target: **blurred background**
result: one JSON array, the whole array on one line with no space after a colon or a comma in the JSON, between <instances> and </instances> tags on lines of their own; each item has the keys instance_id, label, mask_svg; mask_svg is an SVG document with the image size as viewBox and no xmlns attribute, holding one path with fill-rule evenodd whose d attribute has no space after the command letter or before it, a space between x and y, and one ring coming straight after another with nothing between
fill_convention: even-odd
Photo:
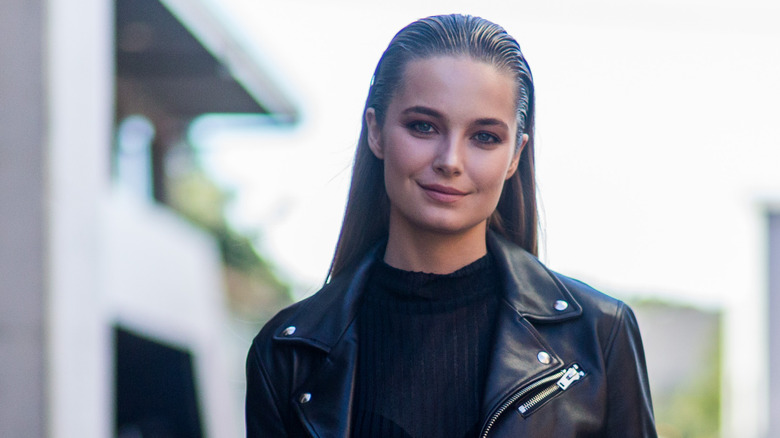
<instances>
[{"instance_id":1,"label":"blurred background","mask_svg":"<svg viewBox=\"0 0 780 438\"><path fill-rule=\"evenodd\" d=\"M460 11L497 21L518 39L534 71L537 94L537 169L542 208L542 261L633 305L644 337L659 432L662 437L780 438L780 321L780 255L780 5L769 0L723 1L688 0L472 2L449 0L376 2L291 0L81 0L1 0L0 5L0 437L243 437L244 356L255 333L280 308L312 293L324 282L340 225L364 100L375 64L394 33L416 18Z\"/></svg>"}]
</instances>

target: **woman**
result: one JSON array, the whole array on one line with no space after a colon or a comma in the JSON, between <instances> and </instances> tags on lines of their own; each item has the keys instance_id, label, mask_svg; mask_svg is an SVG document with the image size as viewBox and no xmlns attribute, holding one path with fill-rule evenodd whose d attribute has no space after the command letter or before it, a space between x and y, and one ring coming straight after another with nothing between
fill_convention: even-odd
<instances>
[{"instance_id":1,"label":"woman","mask_svg":"<svg viewBox=\"0 0 780 438\"><path fill-rule=\"evenodd\" d=\"M474 16L433 16L410 24L396 35L378 63L366 104L347 207L328 282L317 294L280 312L262 330L253 343L247 361L246 435L257 437L656 437L641 341L634 315L626 305L581 283L547 270L537 259L537 217L534 175L534 90L530 70L515 40L497 25Z\"/></svg>"}]
</instances>

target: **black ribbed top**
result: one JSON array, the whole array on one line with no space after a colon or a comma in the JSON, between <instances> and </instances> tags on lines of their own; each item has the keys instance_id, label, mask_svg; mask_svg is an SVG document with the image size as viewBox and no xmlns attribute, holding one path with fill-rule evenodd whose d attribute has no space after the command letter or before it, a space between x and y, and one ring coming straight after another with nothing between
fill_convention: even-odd
<instances>
[{"instance_id":1,"label":"black ribbed top","mask_svg":"<svg viewBox=\"0 0 780 438\"><path fill-rule=\"evenodd\" d=\"M358 317L359 347L353 437L398 438L472 437L478 434L481 398L488 365L494 318L499 301L500 289L496 266L492 258L488 255L451 274L441 275L399 270L379 261L372 268Z\"/></svg>"}]
</instances>

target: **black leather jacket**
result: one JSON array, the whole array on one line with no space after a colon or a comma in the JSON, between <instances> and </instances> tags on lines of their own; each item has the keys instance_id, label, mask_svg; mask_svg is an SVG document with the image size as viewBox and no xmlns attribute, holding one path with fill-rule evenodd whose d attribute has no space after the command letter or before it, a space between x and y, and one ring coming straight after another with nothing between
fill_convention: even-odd
<instances>
[{"instance_id":1,"label":"black leather jacket","mask_svg":"<svg viewBox=\"0 0 780 438\"><path fill-rule=\"evenodd\" d=\"M577 281L551 272L535 258L517 246L491 233L488 237L488 246L503 274L505 293L496 321L494 350L483 396L481 437L613 437L617 438L656 437L643 349L635 317L628 306ZM353 271L335 278L314 295L282 311L265 325L253 342L247 360L246 424L248 437L349 437L358 344L355 317L362 288L375 254L369 254Z\"/></svg>"}]
</instances>

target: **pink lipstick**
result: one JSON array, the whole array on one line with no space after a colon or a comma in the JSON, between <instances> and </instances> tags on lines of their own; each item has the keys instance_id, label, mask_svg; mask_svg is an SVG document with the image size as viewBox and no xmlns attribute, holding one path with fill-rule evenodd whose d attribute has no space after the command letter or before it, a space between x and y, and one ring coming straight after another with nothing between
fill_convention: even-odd
<instances>
[{"instance_id":1,"label":"pink lipstick","mask_svg":"<svg viewBox=\"0 0 780 438\"><path fill-rule=\"evenodd\" d=\"M452 203L462 199L468 193L451 187L437 184L419 184L426 194L426 195L436 201L444 203Z\"/></svg>"}]
</instances>

